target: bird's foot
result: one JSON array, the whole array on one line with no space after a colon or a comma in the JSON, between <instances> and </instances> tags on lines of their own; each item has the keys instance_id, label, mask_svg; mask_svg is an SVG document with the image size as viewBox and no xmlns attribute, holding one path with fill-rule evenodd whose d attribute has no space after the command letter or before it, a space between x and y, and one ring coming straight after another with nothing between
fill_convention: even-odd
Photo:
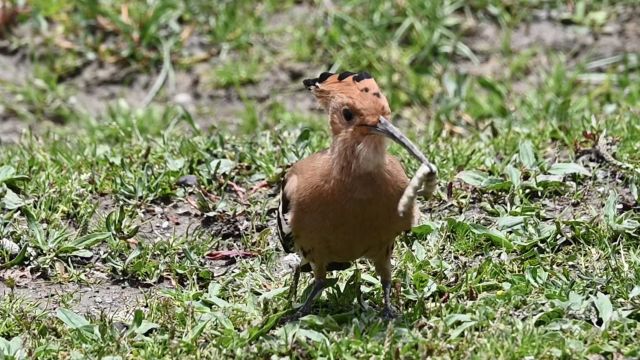
<instances>
[{"instance_id":1,"label":"bird's foot","mask_svg":"<svg viewBox=\"0 0 640 360\"><path fill-rule=\"evenodd\" d=\"M310 309L305 309L304 305L298 309L293 313L289 315L282 317L280 321L282 323L287 323L292 321L296 321L310 313Z\"/></svg>"},{"instance_id":2,"label":"bird's foot","mask_svg":"<svg viewBox=\"0 0 640 360\"><path fill-rule=\"evenodd\" d=\"M398 316L396 311L390 306L385 306L382 310L380 315L383 320L387 321L394 320Z\"/></svg>"}]
</instances>

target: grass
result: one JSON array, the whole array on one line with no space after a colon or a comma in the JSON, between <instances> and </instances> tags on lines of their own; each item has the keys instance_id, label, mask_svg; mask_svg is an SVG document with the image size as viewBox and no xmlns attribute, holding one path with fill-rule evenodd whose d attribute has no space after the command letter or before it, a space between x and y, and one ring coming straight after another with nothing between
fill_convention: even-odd
<instances>
[{"instance_id":1,"label":"grass","mask_svg":"<svg viewBox=\"0 0 640 360\"><path fill-rule=\"evenodd\" d=\"M303 4L268 2L32 2L30 12L22 14L16 32L30 28L31 36L7 35L9 47L28 56L37 65L24 83L7 84L2 90L6 117L31 128L12 144L0 144L0 358L607 358L640 357L639 167L640 120L637 58L634 54L598 59L586 56L570 60L565 52L539 46L519 51L503 49L522 22L536 21L532 13L551 8L561 14L554 20L597 31L631 9L624 3L576 1L572 9L556 1L347 1L327 8L325 3ZM274 236L277 184L287 165L327 146L330 141L325 118L310 109L295 109L298 77L315 75L315 69L369 70L389 97L397 121L440 169L440 186L434 200L420 203L426 218L409 233L400 237L394 255L394 304L403 314L396 322L381 322L376 309L381 304L380 285L366 261L357 265L362 270L362 291L372 308L364 311L355 305L354 268L337 274L337 283L318 302L317 313L284 325L277 322L291 307L285 296L291 277ZM223 123L170 102L170 92L163 88L148 106L136 107L121 99L109 103L105 112L91 113L78 109L74 97L84 91L73 73L94 63L113 64L117 70L134 67L155 76L166 66L169 49L170 77L197 64L208 64L205 88L242 102L242 109ZM141 300L92 311L78 303L73 292L38 301L39 294L54 285L101 288L113 283L143 294ZM504 37L490 54L474 51L468 37L473 20L497 26ZM473 75L459 71L460 64L481 63L493 54L500 57L505 70L498 74ZM304 63L313 72L286 77L283 63ZM401 158L412 175L418 165L395 145L390 150ZM266 100L251 94L265 86L272 95ZM292 13L281 25L269 21L283 13ZM193 175L197 186L182 185L184 176ZM605 151L624 165L605 160L598 154ZM200 39L195 49L188 39ZM246 257L229 259L229 252Z\"/></svg>"}]
</instances>

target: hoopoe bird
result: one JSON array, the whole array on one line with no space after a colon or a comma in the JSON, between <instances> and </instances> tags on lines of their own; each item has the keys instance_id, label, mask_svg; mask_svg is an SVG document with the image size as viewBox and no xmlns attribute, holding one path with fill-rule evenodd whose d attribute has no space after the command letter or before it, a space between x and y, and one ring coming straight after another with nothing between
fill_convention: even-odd
<instances>
[{"instance_id":1,"label":"hoopoe bird","mask_svg":"<svg viewBox=\"0 0 640 360\"><path fill-rule=\"evenodd\" d=\"M389 121L390 111L389 105L374 79L366 72L357 73L347 72L336 74L324 72L317 78L304 80L303 84L308 88L328 114L332 136L331 147L294 163L283 178L277 217L278 236L285 251L298 253L302 261L295 270L292 289L296 289L300 271L313 271L314 285L307 299L295 315L302 316L310 312L313 302L325 288L327 271L347 269L353 261L363 257L372 261L382 284L384 306L382 312L384 318L393 318L395 314L390 302L391 280L391 258L396 236L411 228L417 209L413 203L401 216L398 205L409 182L400 161L386 151L386 138L394 140L427 165L422 175L422 195L429 196L435 188L437 171L414 145Z\"/></svg>"}]
</instances>

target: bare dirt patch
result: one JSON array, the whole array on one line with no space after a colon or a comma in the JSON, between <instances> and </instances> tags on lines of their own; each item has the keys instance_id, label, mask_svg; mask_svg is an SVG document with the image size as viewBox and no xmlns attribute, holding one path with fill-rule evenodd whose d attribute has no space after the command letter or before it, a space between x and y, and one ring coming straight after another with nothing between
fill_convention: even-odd
<instances>
[{"instance_id":1,"label":"bare dirt patch","mask_svg":"<svg viewBox=\"0 0 640 360\"><path fill-rule=\"evenodd\" d=\"M568 66L572 67L587 62L619 55L640 53L640 26L637 20L640 10L632 8L630 9L619 9L604 26L596 28L564 21L558 15L544 11L536 11L529 22L522 23L512 30L504 30L496 23L485 21L473 24L461 40L470 47L479 59L478 64L468 61L460 61L458 68L464 73L479 76L486 76L500 79L510 75L507 72L509 62L506 53L521 54L527 51L533 52L527 60L524 74L517 74L520 79L514 83L513 90L520 94L537 86L544 72L550 71L554 61L550 54L564 54ZM606 67L592 67L591 71L606 71Z\"/></svg>"},{"instance_id":2,"label":"bare dirt patch","mask_svg":"<svg viewBox=\"0 0 640 360\"><path fill-rule=\"evenodd\" d=\"M104 314L115 319L124 320L129 318L135 309L146 308L145 295L157 292L159 288L139 288L105 282L88 285L72 283L57 284L42 280L32 280L27 283L12 289L0 281L0 298L14 296L37 304L44 311L54 311L61 307L67 307L78 313L96 315ZM0 273L0 278L6 276Z\"/></svg>"}]
</instances>

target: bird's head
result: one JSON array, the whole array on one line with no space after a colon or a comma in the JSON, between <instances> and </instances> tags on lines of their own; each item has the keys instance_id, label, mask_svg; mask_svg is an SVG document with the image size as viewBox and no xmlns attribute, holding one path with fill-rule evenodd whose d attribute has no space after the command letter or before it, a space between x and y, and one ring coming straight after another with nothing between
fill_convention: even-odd
<instances>
[{"instance_id":1,"label":"bird's head","mask_svg":"<svg viewBox=\"0 0 640 360\"><path fill-rule=\"evenodd\" d=\"M317 78L307 79L302 82L314 95L320 104L329 114L330 124L334 142L361 145L370 150L384 148L384 138L390 138L402 146L417 158L425 158L422 154L389 120L391 113L387 99L380 90L376 82L369 73L365 72L356 73L346 72L335 74L324 72Z\"/></svg>"}]
</instances>

